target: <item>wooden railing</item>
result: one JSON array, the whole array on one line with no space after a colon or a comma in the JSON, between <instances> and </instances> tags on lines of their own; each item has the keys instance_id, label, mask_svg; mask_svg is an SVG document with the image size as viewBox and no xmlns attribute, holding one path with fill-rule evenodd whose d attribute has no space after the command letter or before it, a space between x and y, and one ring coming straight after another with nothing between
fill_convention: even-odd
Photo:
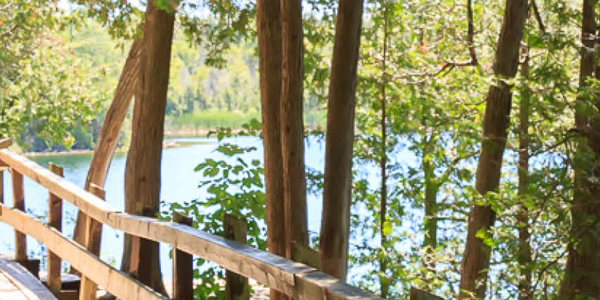
<instances>
[{"instance_id":1,"label":"wooden railing","mask_svg":"<svg viewBox=\"0 0 600 300\"><path fill-rule=\"evenodd\" d=\"M18 232L16 240L16 252L19 256L26 252L25 240L21 236L28 235L43 243L51 253L49 267L55 266L57 257L66 261L81 273L83 278L79 299L91 299L95 298L96 284L120 299L167 299L128 275L116 269L99 259L94 247L90 232L102 229L93 224L103 224L136 237L172 245L178 255L191 254L215 263L228 270L266 285L296 299L324 300L361 299L381 299L323 273L312 267L214 235L196 229L187 225L124 213L102 200L104 191L96 187L94 193L88 192L61 177L61 171L55 167L51 171L26 158L4 148L0 152L0 166L9 167L13 175L13 189L16 199L17 206L12 208L0 203L0 221L11 226ZM24 213L25 199L23 195L22 176L26 176L47 189L50 194L50 223L46 224ZM63 235L57 219L60 213L59 204L61 198L76 206L87 216L86 237L85 245L80 245ZM60 270L49 271L48 283L55 288L59 281L54 276L60 276ZM188 264L191 259L187 256L176 256L176 261ZM176 274L187 273L174 269L174 283L184 281ZM184 294L189 294L189 287L187 292L178 291Z\"/></svg>"}]
</instances>

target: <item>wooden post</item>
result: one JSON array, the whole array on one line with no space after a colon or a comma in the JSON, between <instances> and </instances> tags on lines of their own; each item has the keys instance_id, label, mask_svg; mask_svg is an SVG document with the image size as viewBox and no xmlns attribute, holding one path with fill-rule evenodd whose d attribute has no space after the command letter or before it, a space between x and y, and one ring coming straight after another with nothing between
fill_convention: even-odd
<instances>
[{"instance_id":1,"label":"wooden post","mask_svg":"<svg viewBox=\"0 0 600 300\"><path fill-rule=\"evenodd\" d=\"M138 236L132 235L131 240L130 267L130 275L138 280L142 283L148 286L152 287L152 266L147 263L143 263L151 260L150 258L153 254L151 250L154 242L151 241ZM148 217L155 217L153 210L145 207L140 215Z\"/></svg>"},{"instance_id":2,"label":"wooden post","mask_svg":"<svg viewBox=\"0 0 600 300\"><path fill-rule=\"evenodd\" d=\"M3 204L4 204L4 170L2 166L0 166L0 203Z\"/></svg>"},{"instance_id":3,"label":"wooden post","mask_svg":"<svg viewBox=\"0 0 600 300\"><path fill-rule=\"evenodd\" d=\"M50 290L55 294L60 293L62 289L61 272L61 259L51 251L49 249L47 255L48 259L47 284ZM60 232L62 231L62 199L50 192L48 201L49 209L48 225ZM62 177L64 176L64 172L63 168L50 162L49 165L49 170L57 175Z\"/></svg>"},{"instance_id":4,"label":"wooden post","mask_svg":"<svg viewBox=\"0 0 600 300\"><path fill-rule=\"evenodd\" d=\"M85 238L84 247L95 255L99 257L100 247L100 240L102 229L102 224L86 215L85 220ZM84 275L82 273L79 300L96 300L97 284L92 281ZM90 184L90 192L101 199L105 199L105 193L103 189L95 184Z\"/></svg>"},{"instance_id":5,"label":"wooden post","mask_svg":"<svg viewBox=\"0 0 600 300\"><path fill-rule=\"evenodd\" d=\"M440 297L426 291L417 288L413 286L411 286L410 293L410 300L444 300L444 299Z\"/></svg>"},{"instance_id":6,"label":"wooden post","mask_svg":"<svg viewBox=\"0 0 600 300\"><path fill-rule=\"evenodd\" d=\"M173 299L178 300L193 300L193 256L186 252L180 250L174 247L173 264ZM194 220L184 215L173 211L173 222L182 224L192 226Z\"/></svg>"},{"instance_id":7,"label":"wooden post","mask_svg":"<svg viewBox=\"0 0 600 300\"><path fill-rule=\"evenodd\" d=\"M226 300L249 300L249 286L247 278L234 272L227 270L226 273ZM223 226L224 224L224 237L228 239L233 240L241 244L246 245L247 241L246 223L244 221L224 213Z\"/></svg>"},{"instance_id":8,"label":"wooden post","mask_svg":"<svg viewBox=\"0 0 600 300\"><path fill-rule=\"evenodd\" d=\"M293 241L291 245L291 259L294 261L299 262L320 270L320 256L319 252L307 246L305 246L295 241Z\"/></svg>"},{"instance_id":9,"label":"wooden post","mask_svg":"<svg viewBox=\"0 0 600 300\"><path fill-rule=\"evenodd\" d=\"M24 190L23 183L23 175L17 171L11 168L12 183L13 199L14 208L25 212ZM15 231L15 260L19 262L23 262L27 260L27 249L26 236L22 233Z\"/></svg>"}]
</instances>

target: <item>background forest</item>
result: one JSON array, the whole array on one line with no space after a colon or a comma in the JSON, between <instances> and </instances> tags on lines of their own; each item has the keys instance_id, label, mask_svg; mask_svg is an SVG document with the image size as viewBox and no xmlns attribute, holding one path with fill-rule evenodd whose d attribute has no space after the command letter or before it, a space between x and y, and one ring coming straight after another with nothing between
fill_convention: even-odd
<instances>
[{"instance_id":1,"label":"background forest","mask_svg":"<svg viewBox=\"0 0 600 300\"><path fill-rule=\"evenodd\" d=\"M348 282L388 299L406 299L413 285L449 299L600 299L600 281L598 191L597 105L599 71L596 21L599 5L597 0L464 0L365 0L356 69L356 97L351 134L349 273ZM57 3L44 1L0 0L0 136L12 137L23 151L93 149L132 42L139 37L143 6L120 1ZM238 135L265 136L265 102L261 100L261 36L256 24L260 15L252 1L179 2L172 47L165 123L167 135L204 135L216 130L220 138ZM223 212L248 219L250 245L267 249L267 236L263 224L269 225L264 182L273 176L263 162L199 157L195 169L211 179L199 185L208 189L210 197L181 204L162 205L163 212L176 209L194 217L196 227L219 234ZM331 110L332 73L338 4L352 2L321 0L302 1L303 51L301 103L306 140L325 140L331 116L343 109ZM342 176L306 168L306 192L326 202L328 176ZM197 277L210 284L225 274L217 267L199 259ZM217 152L233 159L258 149L227 143L218 145ZM220 298L223 292L221 286L208 284L196 287L197 299ZM127 147L131 138L132 110L128 111L117 147ZM323 251L323 232L307 232L306 246ZM213 215L205 215L198 207L214 208ZM324 208L323 220L338 217Z\"/></svg>"}]
</instances>

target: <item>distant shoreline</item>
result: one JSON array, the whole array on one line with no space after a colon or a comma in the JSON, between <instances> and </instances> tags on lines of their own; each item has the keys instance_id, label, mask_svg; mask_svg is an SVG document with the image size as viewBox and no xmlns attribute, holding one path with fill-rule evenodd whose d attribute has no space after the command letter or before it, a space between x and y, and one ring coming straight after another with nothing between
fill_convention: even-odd
<instances>
[{"instance_id":1,"label":"distant shoreline","mask_svg":"<svg viewBox=\"0 0 600 300\"><path fill-rule=\"evenodd\" d=\"M94 153L94 149L76 149L74 150L58 151L36 152L25 152L23 155L27 157L50 156L76 155L91 155ZM201 144L201 142L185 142L167 141L163 141L163 149L175 148L184 147L196 144ZM128 149L122 148L115 150L115 153L126 153Z\"/></svg>"}]
</instances>

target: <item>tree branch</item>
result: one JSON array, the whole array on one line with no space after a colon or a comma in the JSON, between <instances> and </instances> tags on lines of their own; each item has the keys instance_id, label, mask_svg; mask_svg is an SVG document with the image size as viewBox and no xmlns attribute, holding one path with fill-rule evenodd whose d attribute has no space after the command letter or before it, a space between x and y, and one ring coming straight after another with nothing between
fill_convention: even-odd
<instances>
[{"instance_id":1,"label":"tree branch","mask_svg":"<svg viewBox=\"0 0 600 300\"><path fill-rule=\"evenodd\" d=\"M543 35L547 34L546 33L546 30L542 19L537 5L535 0L531 0L531 5L533 9L534 15L537 21L539 28Z\"/></svg>"}]
</instances>

